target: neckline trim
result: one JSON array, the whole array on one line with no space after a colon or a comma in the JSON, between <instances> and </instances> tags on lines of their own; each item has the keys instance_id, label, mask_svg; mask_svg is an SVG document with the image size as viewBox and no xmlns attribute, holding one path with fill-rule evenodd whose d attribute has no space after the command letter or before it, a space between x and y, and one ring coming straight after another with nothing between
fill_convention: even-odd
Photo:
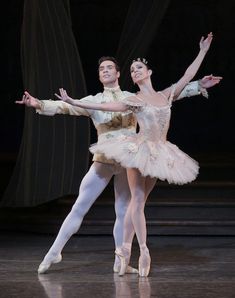
<instances>
[{"instance_id":1,"label":"neckline trim","mask_svg":"<svg viewBox=\"0 0 235 298\"><path fill-rule=\"evenodd\" d=\"M104 91L114 92L119 91L121 91L119 84L118 86L112 88L106 87L104 87Z\"/></svg>"}]
</instances>

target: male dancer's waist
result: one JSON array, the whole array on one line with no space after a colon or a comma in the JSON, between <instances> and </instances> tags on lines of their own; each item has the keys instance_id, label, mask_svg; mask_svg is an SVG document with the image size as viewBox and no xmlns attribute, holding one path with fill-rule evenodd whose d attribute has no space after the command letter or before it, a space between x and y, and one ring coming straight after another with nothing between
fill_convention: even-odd
<instances>
[{"instance_id":1,"label":"male dancer's waist","mask_svg":"<svg viewBox=\"0 0 235 298\"><path fill-rule=\"evenodd\" d=\"M115 160L106 158L104 154L100 154L96 153L97 154L94 154L92 161L104 163L106 164L119 165Z\"/></svg>"},{"instance_id":2,"label":"male dancer's waist","mask_svg":"<svg viewBox=\"0 0 235 298\"><path fill-rule=\"evenodd\" d=\"M117 137L121 135L131 135L136 133L136 131L135 127L131 126L127 126L129 127L122 128L106 129L100 130L102 129L97 129L98 135L98 143L101 142L110 140ZM117 162L116 161L111 159L107 159L104 154L96 154L98 153L94 154L93 161L95 161L110 164L117 164Z\"/></svg>"}]
</instances>

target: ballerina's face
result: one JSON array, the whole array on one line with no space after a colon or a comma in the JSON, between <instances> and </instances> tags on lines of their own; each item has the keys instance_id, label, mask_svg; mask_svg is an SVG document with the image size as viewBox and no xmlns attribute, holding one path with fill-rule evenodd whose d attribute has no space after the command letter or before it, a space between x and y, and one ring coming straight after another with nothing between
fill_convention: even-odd
<instances>
[{"instance_id":1,"label":"ballerina's face","mask_svg":"<svg viewBox=\"0 0 235 298\"><path fill-rule=\"evenodd\" d=\"M106 60L101 63L99 67L99 76L100 82L104 84L104 86L117 83L120 75L120 73L116 68L116 66L114 62L109 60Z\"/></svg>"},{"instance_id":2,"label":"ballerina's face","mask_svg":"<svg viewBox=\"0 0 235 298\"><path fill-rule=\"evenodd\" d=\"M145 79L149 78L151 74L151 70L149 70L145 64L143 62L139 61L136 61L132 63L130 69L132 79L134 83L137 83L144 80Z\"/></svg>"}]
</instances>

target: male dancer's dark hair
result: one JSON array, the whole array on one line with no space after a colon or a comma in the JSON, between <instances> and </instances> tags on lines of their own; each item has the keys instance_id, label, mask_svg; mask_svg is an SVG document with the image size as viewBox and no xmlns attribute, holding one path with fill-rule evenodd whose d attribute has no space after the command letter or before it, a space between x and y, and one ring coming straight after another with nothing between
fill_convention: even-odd
<instances>
[{"instance_id":1,"label":"male dancer's dark hair","mask_svg":"<svg viewBox=\"0 0 235 298\"><path fill-rule=\"evenodd\" d=\"M117 61L114 57L110 56L102 56L98 61L98 65L99 67L101 63L105 61L112 61L115 65L117 71L120 71L120 67Z\"/></svg>"}]
</instances>

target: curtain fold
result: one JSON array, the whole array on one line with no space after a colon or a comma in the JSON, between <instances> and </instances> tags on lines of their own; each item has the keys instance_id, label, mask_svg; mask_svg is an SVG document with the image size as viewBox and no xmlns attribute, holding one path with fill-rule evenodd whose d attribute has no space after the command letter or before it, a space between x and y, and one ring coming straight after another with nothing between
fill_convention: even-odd
<instances>
[{"instance_id":1,"label":"curtain fold","mask_svg":"<svg viewBox=\"0 0 235 298\"><path fill-rule=\"evenodd\" d=\"M16 207L35 206L65 195L78 193L79 184L87 169L89 158L89 153L88 149L90 137L89 119L81 117L58 115L51 117L37 115L33 109L25 108L25 118L23 136L15 168L7 189L0 204L2 206ZM24 7L24 14L22 28L22 43L21 47L22 57L22 68L24 88L33 95L41 99L53 98L55 93L61 87L65 88L71 96L78 98L86 95L86 86L82 67L76 44L71 27L70 9L69 0L25 0Z\"/></svg>"},{"instance_id":2,"label":"curtain fold","mask_svg":"<svg viewBox=\"0 0 235 298\"><path fill-rule=\"evenodd\" d=\"M78 193L79 184L87 169L89 153L88 149L90 136L89 120L84 117L78 117L57 115L53 117L38 116L33 109L26 108L23 136L15 169L7 189L0 205L13 207L20 206L35 206L65 195ZM76 44L72 31L69 0L25 0L24 7L24 15L22 27L22 68L24 87L32 94L41 99L53 98L54 93L61 87L65 88L72 97L81 97L86 95L86 86L81 63ZM131 90L132 86L129 69L131 61L135 58L145 56L155 36L171 0L149 0L145 1L137 0L131 0L116 55L120 63L122 71L120 83L123 89Z\"/></svg>"},{"instance_id":3,"label":"curtain fold","mask_svg":"<svg viewBox=\"0 0 235 298\"><path fill-rule=\"evenodd\" d=\"M116 55L117 58L120 63L122 72L120 82L123 90L132 90L133 85L130 78L130 73L129 69L131 61L135 58L140 57L144 57L147 53L150 46L157 32L159 26L164 17L166 11L170 3L170 0L160 1L162 0L149 0L145 1L137 0L132 0L130 4L125 23L123 27L122 33Z\"/></svg>"}]
</instances>

